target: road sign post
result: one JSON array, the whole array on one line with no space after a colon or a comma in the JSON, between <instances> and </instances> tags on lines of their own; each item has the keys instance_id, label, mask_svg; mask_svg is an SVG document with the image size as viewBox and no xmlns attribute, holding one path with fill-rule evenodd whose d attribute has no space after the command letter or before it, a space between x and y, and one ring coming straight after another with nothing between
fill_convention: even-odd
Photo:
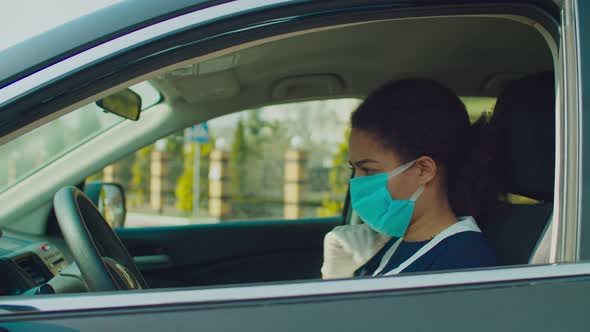
<instances>
[{"instance_id":1,"label":"road sign post","mask_svg":"<svg viewBox=\"0 0 590 332\"><path fill-rule=\"evenodd\" d=\"M206 122L187 129L185 134L189 141L194 143L193 173L193 202L192 217L195 223L197 223L199 211L200 191L200 144L209 142L210 138L209 134L209 130Z\"/></svg>"}]
</instances>

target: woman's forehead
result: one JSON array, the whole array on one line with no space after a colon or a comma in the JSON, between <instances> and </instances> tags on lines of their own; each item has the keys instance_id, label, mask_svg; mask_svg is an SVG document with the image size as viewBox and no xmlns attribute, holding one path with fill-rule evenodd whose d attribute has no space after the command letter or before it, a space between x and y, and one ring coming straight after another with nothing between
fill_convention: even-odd
<instances>
[{"instance_id":1,"label":"woman's forehead","mask_svg":"<svg viewBox=\"0 0 590 332\"><path fill-rule=\"evenodd\" d=\"M349 145L350 161L353 162L365 159L370 159L380 161L389 161L394 162L399 159L393 149L386 147L380 139L374 134L363 129L353 128L350 133L349 138Z\"/></svg>"}]
</instances>

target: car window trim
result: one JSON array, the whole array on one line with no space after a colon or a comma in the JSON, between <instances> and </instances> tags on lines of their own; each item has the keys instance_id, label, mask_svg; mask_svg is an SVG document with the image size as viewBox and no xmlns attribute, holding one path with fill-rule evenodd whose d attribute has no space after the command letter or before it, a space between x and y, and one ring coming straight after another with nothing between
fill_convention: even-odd
<instances>
[{"instance_id":1,"label":"car window trim","mask_svg":"<svg viewBox=\"0 0 590 332\"><path fill-rule=\"evenodd\" d=\"M501 286L508 283L519 282L534 284L559 278L582 277L590 277L590 261L586 263L551 265L506 267L498 269L489 269L469 271L456 271L438 273L390 276L356 279L347 279L324 281L320 280L297 282L286 282L274 284L234 285L230 287L167 289L68 295L55 295L44 297L5 297L0 299L0 306L15 306L32 307L40 312L118 309L151 306L160 306L184 304L205 304L252 300L265 300L373 293L414 290L429 290L442 289L455 286L474 286L490 284Z\"/></svg>"},{"instance_id":2,"label":"car window trim","mask_svg":"<svg viewBox=\"0 0 590 332\"><path fill-rule=\"evenodd\" d=\"M580 124L582 129L579 140L580 165L590 162L590 154L583 155L583 144L588 144L588 131L583 129L590 127L589 119L590 117L590 111L589 107L590 103L590 95L588 87L590 82L590 64L589 60L583 61L584 58L588 59L590 44L590 5L588 1L578 0L574 0L573 3L574 22L577 33L576 40L576 57L578 60L578 65L576 73L576 77L578 81L577 100L577 104L580 114ZM586 212L581 211L583 206L589 206L589 197L588 192L581 189L579 204L580 208L580 216L578 237L580 242L578 246L578 259L582 260L586 260L590 258L590 241L581 241L585 238L588 239L588 234L590 231L590 214ZM590 179L582 168L582 175L579 180L581 188L588 188Z\"/></svg>"},{"instance_id":3,"label":"car window trim","mask_svg":"<svg viewBox=\"0 0 590 332\"><path fill-rule=\"evenodd\" d=\"M550 262L576 262L580 260L582 209L581 201L583 184L582 167L582 129L581 124L582 114L579 100L580 82L577 70L579 66L579 55L577 50L579 43L578 37L579 33L576 29L575 20L576 9L572 1L568 0L564 4L564 8L561 12L561 33L558 64L555 69L557 94L556 103L556 169L553 219L557 226L552 228Z\"/></svg>"}]
</instances>

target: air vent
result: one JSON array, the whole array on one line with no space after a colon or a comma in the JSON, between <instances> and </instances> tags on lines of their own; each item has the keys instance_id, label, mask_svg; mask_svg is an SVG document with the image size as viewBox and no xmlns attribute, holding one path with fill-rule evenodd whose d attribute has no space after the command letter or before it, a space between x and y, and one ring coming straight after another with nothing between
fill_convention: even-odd
<instances>
[{"instance_id":1,"label":"air vent","mask_svg":"<svg viewBox=\"0 0 590 332\"><path fill-rule=\"evenodd\" d=\"M44 271L43 267L38 260L36 260L34 256L26 256L16 259L17 264L27 275L39 285L46 283L48 280Z\"/></svg>"}]
</instances>

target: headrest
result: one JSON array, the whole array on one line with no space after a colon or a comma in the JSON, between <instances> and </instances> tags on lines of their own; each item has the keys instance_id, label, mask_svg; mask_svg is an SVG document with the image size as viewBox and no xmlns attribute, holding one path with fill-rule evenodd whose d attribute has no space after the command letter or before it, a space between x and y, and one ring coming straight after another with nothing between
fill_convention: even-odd
<instances>
[{"instance_id":1,"label":"headrest","mask_svg":"<svg viewBox=\"0 0 590 332\"><path fill-rule=\"evenodd\" d=\"M507 192L543 201L553 201L553 195L555 164L555 88L553 72L545 72L527 76L509 84L498 98L492 120L497 125L503 128L502 132L505 139L504 154L501 160L505 168L506 188Z\"/></svg>"}]
</instances>

